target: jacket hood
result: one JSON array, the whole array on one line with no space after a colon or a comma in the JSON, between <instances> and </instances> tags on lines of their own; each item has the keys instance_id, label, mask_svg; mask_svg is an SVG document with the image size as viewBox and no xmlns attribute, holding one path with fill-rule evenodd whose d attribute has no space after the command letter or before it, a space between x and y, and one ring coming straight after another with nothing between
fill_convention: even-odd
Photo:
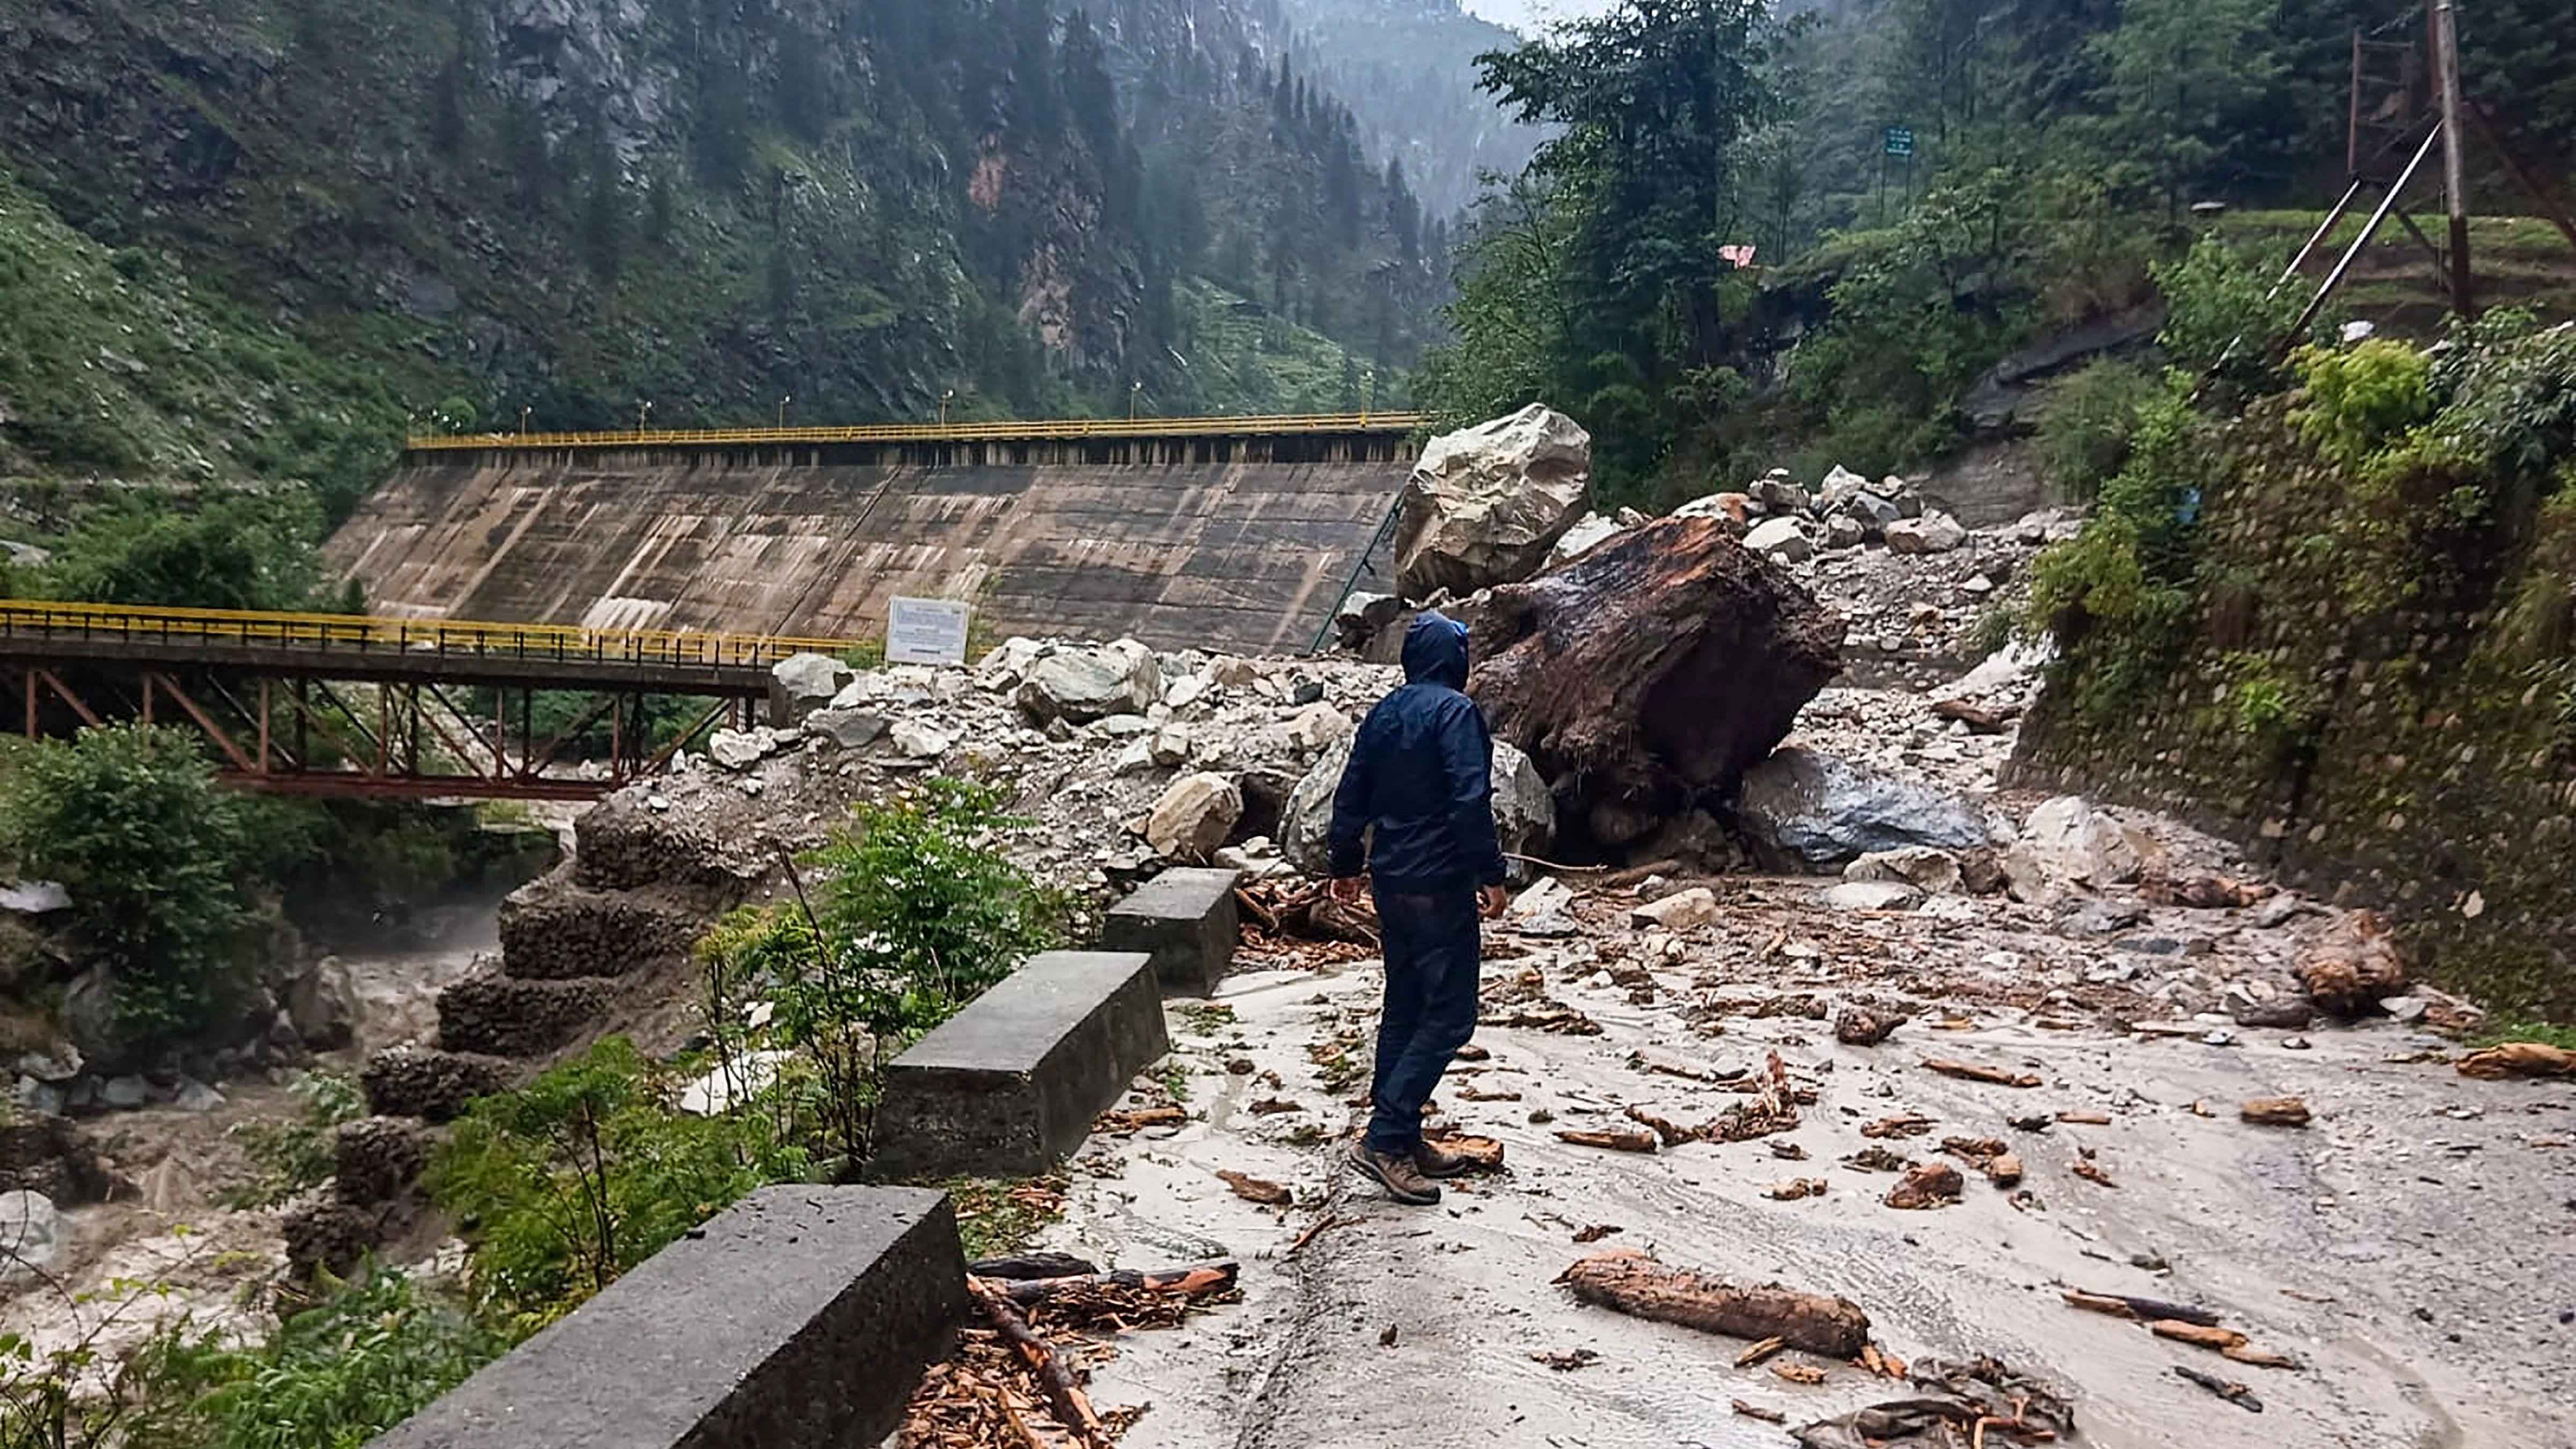
<instances>
[{"instance_id":1,"label":"jacket hood","mask_svg":"<svg viewBox=\"0 0 2576 1449\"><path fill-rule=\"evenodd\" d=\"M1469 630L1463 625L1433 610L1419 614L1408 630L1401 655L1408 683L1435 683L1463 691L1469 672Z\"/></svg>"}]
</instances>

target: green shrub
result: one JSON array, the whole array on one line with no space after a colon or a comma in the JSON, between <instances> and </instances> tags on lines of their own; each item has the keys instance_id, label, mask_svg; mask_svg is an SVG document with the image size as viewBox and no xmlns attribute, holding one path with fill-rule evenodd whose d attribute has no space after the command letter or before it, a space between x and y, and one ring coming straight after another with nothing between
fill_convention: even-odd
<instances>
[{"instance_id":1,"label":"green shrub","mask_svg":"<svg viewBox=\"0 0 2576 1449\"><path fill-rule=\"evenodd\" d=\"M2126 462L2139 408L2158 396L2162 388L2155 376L2140 366L2116 359L2100 358L2049 386L2039 408L2036 443L2041 461L2065 498L2088 502Z\"/></svg>"},{"instance_id":2,"label":"green shrub","mask_svg":"<svg viewBox=\"0 0 2576 1449\"><path fill-rule=\"evenodd\" d=\"M428 1180L433 1197L457 1222L472 1251L476 1294L516 1335L531 1332L570 1311L611 1281L758 1185L804 1176L806 1158L779 1140L773 1121L756 1112L697 1118L665 1106L662 1083L629 1041L609 1037L582 1056L552 1068L523 1089L480 1100L458 1122L434 1158Z\"/></svg>"},{"instance_id":3,"label":"green shrub","mask_svg":"<svg viewBox=\"0 0 2576 1449\"><path fill-rule=\"evenodd\" d=\"M0 846L26 877L60 881L70 893L81 941L114 971L116 1027L130 1045L152 1048L212 1025L243 983L237 948L251 916L242 879L249 848L237 802L217 785L215 773L188 732L163 726L119 725L85 729L70 742L13 743L0 761Z\"/></svg>"},{"instance_id":4,"label":"green shrub","mask_svg":"<svg viewBox=\"0 0 2576 1449\"><path fill-rule=\"evenodd\" d=\"M861 804L828 844L799 863L816 873L810 895L801 880L795 904L736 911L701 940L697 953L704 976L707 1027L724 1061L750 1043L742 1027L744 1008L757 996L775 1003L772 1035L802 1056L813 1091L803 1106L820 1123L828 1150L855 1164L866 1156L874 1117L878 1060L945 1019L1034 954L1060 942L1070 903L1061 893L1043 888L999 851L999 834L1026 823L1002 814L1003 794L992 787L935 776L888 800Z\"/></svg>"},{"instance_id":5,"label":"green shrub","mask_svg":"<svg viewBox=\"0 0 2576 1449\"><path fill-rule=\"evenodd\" d=\"M2304 402L2292 415L2301 438L2323 458L2358 471L2387 445L2433 416L2435 406L2430 384L2430 358L2412 346L2392 339L2370 338L2346 349L2303 347L2293 355L2292 364L2304 390Z\"/></svg>"},{"instance_id":6,"label":"green shrub","mask_svg":"<svg viewBox=\"0 0 2576 1449\"><path fill-rule=\"evenodd\" d=\"M2153 267L2154 280L2167 303L2167 321L2158 339L2175 365L2197 375L2218 375L2270 391L2283 377L2275 360L2282 345L2333 335L2331 313L2315 318L2306 337L2290 336L2307 295L2300 286L2274 287L2275 268L2211 235L2202 237L2181 259Z\"/></svg>"},{"instance_id":7,"label":"green shrub","mask_svg":"<svg viewBox=\"0 0 2576 1449\"><path fill-rule=\"evenodd\" d=\"M317 546L323 530L322 512L304 495L208 490L185 500L160 492L126 495L84 513L31 581L48 598L141 606L298 611L327 604Z\"/></svg>"},{"instance_id":8,"label":"green shrub","mask_svg":"<svg viewBox=\"0 0 2576 1449\"><path fill-rule=\"evenodd\" d=\"M327 1180L335 1170L335 1127L365 1115L365 1100L357 1082L346 1074L317 1070L300 1078L288 1089L301 1108L299 1117L287 1121L253 1120L237 1123L226 1132L261 1170L260 1180L217 1193L216 1204L237 1209L271 1207Z\"/></svg>"},{"instance_id":9,"label":"green shrub","mask_svg":"<svg viewBox=\"0 0 2576 1449\"><path fill-rule=\"evenodd\" d=\"M387 1268L334 1287L318 1304L287 1319L264 1344L251 1348L229 1347L219 1335L182 1325L164 1330L146 1345L134 1364L145 1401L123 1440L132 1449L355 1449L398 1424L508 1349L511 1338L478 1320L466 1305Z\"/></svg>"}]
</instances>

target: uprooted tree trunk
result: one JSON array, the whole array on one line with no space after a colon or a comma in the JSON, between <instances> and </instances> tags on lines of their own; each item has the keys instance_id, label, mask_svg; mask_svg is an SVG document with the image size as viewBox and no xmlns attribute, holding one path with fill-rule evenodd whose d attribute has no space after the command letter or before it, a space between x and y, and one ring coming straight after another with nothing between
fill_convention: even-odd
<instances>
[{"instance_id":1,"label":"uprooted tree trunk","mask_svg":"<svg viewBox=\"0 0 2576 1449\"><path fill-rule=\"evenodd\" d=\"M1870 1323L1865 1311L1847 1299L1805 1293L1779 1285L1737 1286L1691 1270L1671 1267L1633 1250L1618 1250L1589 1256L1574 1263L1560 1279L1579 1299L1637 1317L1750 1340L1781 1339L1787 1347L1842 1360L1858 1356L1869 1342Z\"/></svg>"},{"instance_id":2,"label":"uprooted tree trunk","mask_svg":"<svg viewBox=\"0 0 2576 1449\"><path fill-rule=\"evenodd\" d=\"M1714 518L1667 518L1634 530L1529 583L1497 587L1456 607L1480 661L1469 686L1497 735L1527 752L1553 786L1560 823L1612 851L1635 843L1697 801L1731 801L1744 772L1784 739L1800 709L1840 670L1843 625L1777 566L1744 549Z\"/></svg>"}]
</instances>

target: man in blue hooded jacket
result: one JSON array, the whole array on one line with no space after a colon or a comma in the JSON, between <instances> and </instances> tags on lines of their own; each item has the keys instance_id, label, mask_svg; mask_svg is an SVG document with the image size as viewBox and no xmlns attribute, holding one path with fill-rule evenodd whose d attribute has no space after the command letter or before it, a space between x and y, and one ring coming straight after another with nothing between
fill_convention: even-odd
<instances>
[{"instance_id":1,"label":"man in blue hooded jacket","mask_svg":"<svg viewBox=\"0 0 2576 1449\"><path fill-rule=\"evenodd\" d=\"M1469 673L1469 630L1436 612L1424 612L1407 632L1402 658L1408 682L1379 703L1360 726L1334 801L1329 853L1334 895L1347 903L1358 900L1364 869L1377 907L1385 966L1385 996L1376 1054L1371 1123L1352 1160L1399 1202L1418 1205L1439 1201L1435 1179L1459 1174L1468 1163L1425 1144L1420 1125L1426 1104L1457 1050L1470 1040L1478 1012L1479 918L1499 918L1507 902L1505 865L1492 817L1491 740L1478 706L1462 692Z\"/></svg>"}]
</instances>

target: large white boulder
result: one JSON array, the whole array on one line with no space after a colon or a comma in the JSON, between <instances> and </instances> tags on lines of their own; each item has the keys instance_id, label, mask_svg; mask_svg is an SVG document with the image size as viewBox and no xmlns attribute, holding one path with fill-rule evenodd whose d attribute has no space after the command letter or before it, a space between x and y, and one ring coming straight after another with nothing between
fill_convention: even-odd
<instances>
[{"instance_id":1,"label":"large white boulder","mask_svg":"<svg viewBox=\"0 0 2576 1449\"><path fill-rule=\"evenodd\" d=\"M1223 845L1242 815L1244 803L1240 790L1231 779L1215 773L1198 773L1176 780L1156 802L1148 818L1146 837L1158 854L1173 858L1204 860Z\"/></svg>"},{"instance_id":2,"label":"large white boulder","mask_svg":"<svg viewBox=\"0 0 2576 1449\"><path fill-rule=\"evenodd\" d=\"M0 1193L0 1287L12 1288L45 1275L58 1264L66 1242L55 1203L39 1193L24 1190Z\"/></svg>"},{"instance_id":3,"label":"large white boulder","mask_svg":"<svg viewBox=\"0 0 2576 1449\"><path fill-rule=\"evenodd\" d=\"M856 672L843 660L809 652L794 654L774 665L771 671L771 723L782 728L796 728L812 711L829 706L841 689L855 680Z\"/></svg>"},{"instance_id":4,"label":"large white boulder","mask_svg":"<svg viewBox=\"0 0 2576 1449\"><path fill-rule=\"evenodd\" d=\"M1923 554L1944 553L1957 549L1967 538L1966 529L1948 514L1928 509L1921 517L1896 521L1885 526L1885 539L1890 552L1900 554Z\"/></svg>"},{"instance_id":5,"label":"large white boulder","mask_svg":"<svg viewBox=\"0 0 2576 1449\"><path fill-rule=\"evenodd\" d=\"M1753 527L1743 540L1748 549L1783 564L1800 562L1812 556L1814 549L1801 524L1791 518L1782 517L1769 519Z\"/></svg>"},{"instance_id":6,"label":"large white boulder","mask_svg":"<svg viewBox=\"0 0 2576 1449\"><path fill-rule=\"evenodd\" d=\"M2142 866L2139 854L2117 822L2093 808L2079 796L2054 797L2034 810L2020 836L2006 852L2003 864L2012 896L2027 903L2052 904L2074 890L2096 890L2136 879Z\"/></svg>"},{"instance_id":7,"label":"large white boulder","mask_svg":"<svg viewBox=\"0 0 2576 1449\"><path fill-rule=\"evenodd\" d=\"M1096 648L1060 650L1032 663L1014 696L1017 705L1040 726L1060 718L1079 725L1122 714L1144 715L1162 697L1161 667L1151 651L1129 639Z\"/></svg>"},{"instance_id":8,"label":"large white boulder","mask_svg":"<svg viewBox=\"0 0 2576 1449\"><path fill-rule=\"evenodd\" d=\"M1591 436L1569 417L1535 403L1516 414L1431 440L1404 488L1396 544L1398 584L1405 597L1421 599L1442 588L1462 596L1488 586L1527 579L1545 565L1551 549L1582 515L1589 498Z\"/></svg>"},{"instance_id":9,"label":"large white boulder","mask_svg":"<svg viewBox=\"0 0 2576 1449\"><path fill-rule=\"evenodd\" d=\"M1548 554L1547 567L1554 568L1573 561L1627 531L1624 527L1596 513L1588 513L1559 538Z\"/></svg>"}]
</instances>

